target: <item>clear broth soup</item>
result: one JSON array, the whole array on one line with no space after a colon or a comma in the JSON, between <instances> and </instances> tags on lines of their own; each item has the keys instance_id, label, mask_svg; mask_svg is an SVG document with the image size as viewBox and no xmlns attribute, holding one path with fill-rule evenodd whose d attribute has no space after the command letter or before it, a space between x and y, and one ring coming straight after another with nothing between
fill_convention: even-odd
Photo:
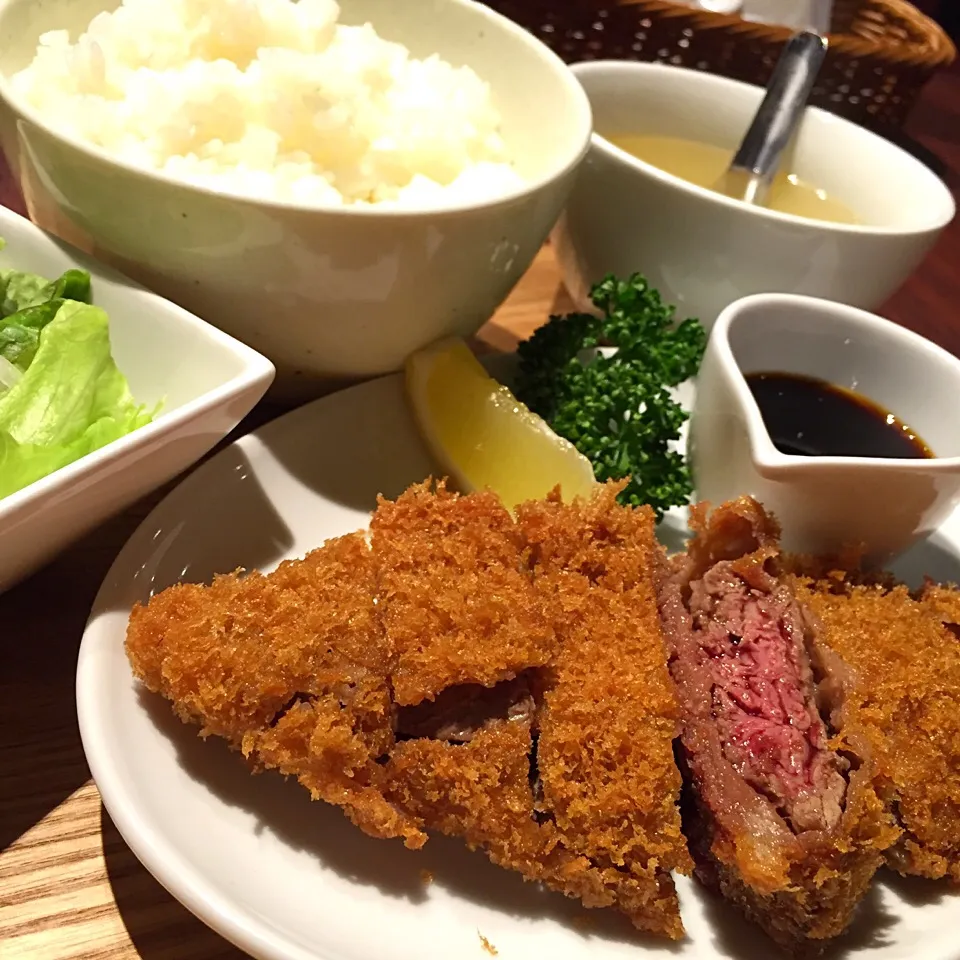
<instances>
[{"instance_id":1,"label":"clear broth soup","mask_svg":"<svg viewBox=\"0 0 960 960\"><path fill-rule=\"evenodd\" d=\"M710 144L678 138L650 135L606 136L613 145L665 172L702 188L717 190L733 157L733 151ZM852 210L820 189L802 180L795 174L782 169L772 183L765 205L769 209L803 218L845 224L857 224L859 220Z\"/></svg>"}]
</instances>

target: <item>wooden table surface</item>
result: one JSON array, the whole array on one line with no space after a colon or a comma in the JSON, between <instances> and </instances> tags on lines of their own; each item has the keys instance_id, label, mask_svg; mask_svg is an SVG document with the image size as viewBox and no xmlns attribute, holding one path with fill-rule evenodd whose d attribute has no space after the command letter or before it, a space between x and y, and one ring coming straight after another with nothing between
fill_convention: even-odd
<instances>
[{"instance_id":1,"label":"wooden table surface","mask_svg":"<svg viewBox=\"0 0 960 960\"><path fill-rule=\"evenodd\" d=\"M157 492L107 524L28 581L0 598L0 959L5 960L211 960L244 956L196 920L157 884L127 848L103 808L83 756L76 722L74 676L79 641L93 597L113 557L165 490ZM960 262L960 218L946 232L923 266L881 312L960 355L960 279L955 278ZM521 284L480 336L493 347L510 350L549 314L568 308L550 250L545 249ZM908 132L945 162L947 183L960 196L960 67L933 80L911 118ZM0 202L22 211L22 204L5 168L0 169ZM243 432L273 417L278 410L256 410L240 428Z\"/></svg>"}]
</instances>

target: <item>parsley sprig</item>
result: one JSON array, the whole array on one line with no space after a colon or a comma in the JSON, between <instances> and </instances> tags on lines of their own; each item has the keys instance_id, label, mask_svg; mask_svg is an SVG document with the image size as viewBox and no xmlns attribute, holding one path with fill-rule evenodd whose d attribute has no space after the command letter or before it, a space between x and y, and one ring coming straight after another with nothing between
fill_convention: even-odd
<instances>
[{"instance_id":1,"label":"parsley sprig","mask_svg":"<svg viewBox=\"0 0 960 960\"><path fill-rule=\"evenodd\" d=\"M669 445L677 440L687 416L669 390L695 374L706 346L706 332L696 319L674 324L674 308L666 305L642 275L635 274L625 281L609 276L592 288L591 299L601 316L579 313L553 317L518 348L520 363L516 395L591 461L598 480L630 478L620 500L631 505L650 504L659 520L669 507L688 503L692 490L690 472L683 456ZM617 350L608 357L598 347L613 347Z\"/></svg>"}]
</instances>

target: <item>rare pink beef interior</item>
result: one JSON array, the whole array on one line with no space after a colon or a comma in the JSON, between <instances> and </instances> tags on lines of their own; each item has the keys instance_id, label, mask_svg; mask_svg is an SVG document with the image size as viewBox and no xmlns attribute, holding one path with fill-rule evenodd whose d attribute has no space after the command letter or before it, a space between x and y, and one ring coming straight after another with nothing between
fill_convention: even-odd
<instances>
[{"instance_id":1,"label":"rare pink beef interior","mask_svg":"<svg viewBox=\"0 0 960 960\"><path fill-rule=\"evenodd\" d=\"M828 734L818 709L807 644L813 628L787 587L781 585L773 571L775 551L746 563L743 556L760 545L747 540L734 551L719 549L719 559L700 550L699 565L692 560L666 576L661 588L660 607L670 659L670 668L686 718L682 742L687 767L702 788L699 793L734 809L743 795L739 780L768 801L792 833L832 829L841 817L846 791L845 760L827 747Z\"/></svg>"}]
</instances>

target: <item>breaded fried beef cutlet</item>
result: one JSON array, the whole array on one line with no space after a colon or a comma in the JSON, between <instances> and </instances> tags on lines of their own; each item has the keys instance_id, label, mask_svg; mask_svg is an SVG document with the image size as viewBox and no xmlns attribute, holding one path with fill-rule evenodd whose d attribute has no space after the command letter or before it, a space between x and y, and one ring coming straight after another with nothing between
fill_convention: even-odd
<instances>
[{"instance_id":1,"label":"breaded fried beef cutlet","mask_svg":"<svg viewBox=\"0 0 960 960\"><path fill-rule=\"evenodd\" d=\"M655 577L658 554L651 511L625 508L616 503L617 486L605 487L592 502L567 506L556 500L526 504L516 511L537 588L556 621L558 651L547 669L531 672L528 688L517 687L482 719L474 712L475 733L464 738L462 725L436 717L436 739L398 743L390 762L391 799L423 820L427 827L463 837L470 846L484 849L493 861L593 906L616 906L641 929L677 938L683 931L670 870L689 871L691 865L681 831L677 804L680 782L671 747L678 730L677 704L667 672L656 606ZM439 731L460 730L459 738Z\"/></svg>"},{"instance_id":2,"label":"breaded fried beef cutlet","mask_svg":"<svg viewBox=\"0 0 960 960\"><path fill-rule=\"evenodd\" d=\"M918 593L916 597L927 610L931 612L956 635L960 638L960 590L954 585L942 585L927 581Z\"/></svg>"},{"instance_id":3,"label":"breaded fried beef cutlet","mask_svg":"<svg viewBox=\"0 0 960 960\"><path fill-rule=\"evenodd\" d=\"M592 501L563 505L555 499L525 504L517 515L529 546L536 584L554 605L560 648L544 692L536 759L540 791L539 808L549 816L567 848L583 854L608 874L622 910L646 920L638 925L676 937L682 933L670 870L688 874L692 867L680 826L677 802L681 782L671 746L679 731L679 705L666 669L662 632L657 611L656 580L660 558L652 510L623 507L615 499L620 487L609 483Z\"/></svg>"},{"instance_id":4,"label":"breaded fried beef cutlet","mask_svg":"<svg viewBox=\"0 0 960 960\"><path fill-rule=\"evenodd\" d=\"M393 658L391 677L394 699L398 705L412 705L435 698L443 689L460 684L491 685L549 661L555 646L554 630L523 566L521 535L507 510L492 493L479 493L461 498L440 484L434 490L425 484L412 487L394 503L381 498L371 523L372 543L377 566L379 607Z\"/></svg>"},{"instance_id":5,"label":"breaded fried beef cutlet","mask_svg":"<svg viewBox=\"0 0 960 960\"><path fill-rule=\"evenodd\" d=\"M126 647L135 672L149 687L172 700L179 717L229 741L255 764L296 776L317 797L339 805L366 832L420 846L430 829L462 837L501 865L593 906L617 906L640 928L675 937L683 933L669 870L689 867L677 806L679 778L670 750L679 723L656 613L654 575L657 558L651 512L617 506L615 487L605 488L592 503L567 508L557 501L527 506L516 523L490 493L459 496L425 483L410 489L395 502L381 501L371 524L370 547L361 533L339 539L272 574L218 577L210 587L183 585L168 589L132 612Z\"/></svg>"},{"instance_id":6,"label":"breaded fried beef cutlet","mask_svg":"<svg viewBox=\"0 0 960 960\"><path fill-rule=\"evenodd\" d=\"M898 832L878 791L878 765L849 700L857 681L779 571L778 527L754 500L742 498L708 513L705 507L694 507L690 524L696 533L685 556L663 571L659 602L669 654L669 666L685 714L680 753L691 801L683 822L701 880L720 891L786 949L808 951L843 931ZM829 709L829 730L817 708Z\"/></svg>"},{"instance_id":7,"label":"breaded fried beef cutlet","mask_svg":"<svg viewBox=\"0 0 960 960\"><path fill-rule=\"evenodd\" d=\"M268 577L256 572L218 576L209 587L193 584L173 585L132 610L125 647L135 674L149 689L170 699L180 720L200 725L201 736L217 735L242 752L256 768L271 768L298 778L314 797L341 806L355 823L374 837L402 837L408 846L418 847L427 839L417 821L384 798L384 771L376 762L394 743L393 712L388 682L393 660L375 605L375 564L363 533L332 540L302 560L285 562Z\"/></svg>"},{"instance_id":8,"label":"breaded fried beef cutlet","mask_svg":"<svg viewBox=\"0 0 960 960\"><path fill-rule=\"evenodd\" d=\"M960 614L960 599L954 589L929 584L914 598L904 586L889 587L857 583L858 573L835 572L819 580L798 578L794 589L819 620L824 641L848 662L857 664L849 705L877 760L883 791L903 832L898 842L887 850L887 863L900 873L960 881L960 641L953 625Z\"/></svg>"}]
</instances>

